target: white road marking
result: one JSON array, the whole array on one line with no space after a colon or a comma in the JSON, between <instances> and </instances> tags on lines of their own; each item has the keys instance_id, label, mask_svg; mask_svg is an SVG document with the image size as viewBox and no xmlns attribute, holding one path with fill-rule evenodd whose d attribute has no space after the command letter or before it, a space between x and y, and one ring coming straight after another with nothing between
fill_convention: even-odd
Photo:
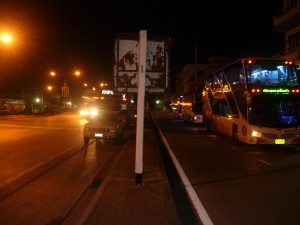
<instances>
[{"instance_id":1,"label":"white road marking","mask_svg":"<svg viewBox=\"0 0 300 225\"><path fill-rule=\"evenodd\" d=\"M157 123L154 119L154 121L159 132L168 151L170 156L171 157L174 164L183 183L190 198L203 225L213 225L213 223L211 220L204 207L196 193L182 168L177 159L175 155L171 149L168 143L157 124Z\"/></svg>"},{"instance_id":2,"label":"white road marking","mask_svg":"<svg viewBox=\"0 0 300 225\"><path fill-rule=\"evenodd\" d=\"M264 160L259 160L260 162L264 164L270 166L274 166L272 164Z\"/></svg>"}]
</instances>

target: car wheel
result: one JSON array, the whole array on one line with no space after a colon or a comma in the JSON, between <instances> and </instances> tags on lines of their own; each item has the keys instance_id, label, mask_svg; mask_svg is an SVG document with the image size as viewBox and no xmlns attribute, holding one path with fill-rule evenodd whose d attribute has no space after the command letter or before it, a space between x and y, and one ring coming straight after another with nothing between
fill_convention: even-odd
<instances>
[{"instance_id":1,"label":"car wheel","mask_svg":"<svg viewBox=\"0 0 300 225\"><path fill-rule=\"evenodd\" d=\"M84 137L84 143L87 144L89 143L89 139L91 138L88 137Z\"/></svg>"}]
</instances>

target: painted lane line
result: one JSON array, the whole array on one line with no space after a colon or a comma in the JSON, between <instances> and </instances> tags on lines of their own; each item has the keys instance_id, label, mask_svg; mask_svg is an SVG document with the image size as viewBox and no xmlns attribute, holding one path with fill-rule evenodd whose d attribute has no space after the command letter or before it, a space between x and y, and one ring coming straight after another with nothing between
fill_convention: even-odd
<instances>
[{"instance_id":1,"label":"painted lane line","mask_svg":"<svg viewBox=\"0 0 300 225\"><path fill-rule=\"evenodd\" d=\"M154 120L156 126L163 141L176 168L179 175L188 194L192 202L203 225L213 225L213 223L211 220L204 207L196 193L182 168L167 141L161 131L156 121Z\"/></svg>"},{"instance_id":2,"label":"painted lane line","mask_svg":"<svg viewBox=\"0 0 300 225\"><path fill-rule=\"evenodd\" d=\"M270 166L274 166L272 164L264 160L259 160L260 162L264 164Z\"/></svg>"}]
</instances>

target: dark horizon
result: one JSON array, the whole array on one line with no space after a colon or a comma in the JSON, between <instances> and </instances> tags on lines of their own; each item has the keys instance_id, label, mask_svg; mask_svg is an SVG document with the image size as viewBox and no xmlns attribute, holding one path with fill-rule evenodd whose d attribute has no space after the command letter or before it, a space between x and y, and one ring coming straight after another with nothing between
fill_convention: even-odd
<instances>
[{"instance_id":1,"label":"dark horizon","mask_svg":"<svg viewBox=\"0 0 300 225\"><path fill-rule=\"evenodd\" d=\"M227 56L234 59L243 56L248 57L261 56L273 51L283 42L283 35L272 33L272 18L282 5L282 1L278 0L269 5L262 5L261 1L253 1L246 6L239 6L234 3L219 3L218 9L211 3L206 3L199 8L192 5L166 4L155 2L139 9L125 2L114 5L106 4L100 5L95 1L78 2L74 1L45 1L40 2L17 1L19 2L2 1L0 10L1 32L7 29L13 31L16 42L10 49L1 46L0 76L26 86L39 85L48 80L50 71L54 70L62 76L71 76L73 71L77 69L82 72L81 82L113 82L113 57L114 35L118 33L137 33L141 30L147 30L147 34L162 35L169 35L172 41L171 52L171 65L172 71L171 80L185 64L195 63L195 44L197 44L197 63L206 63L208 58L212 56Z\"/></svg>"}]
</instances>

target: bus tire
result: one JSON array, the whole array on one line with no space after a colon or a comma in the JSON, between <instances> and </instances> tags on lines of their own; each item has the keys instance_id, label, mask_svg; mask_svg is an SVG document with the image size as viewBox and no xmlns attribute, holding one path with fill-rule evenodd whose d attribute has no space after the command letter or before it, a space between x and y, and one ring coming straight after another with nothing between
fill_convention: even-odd
<instances>
[{"instance_id":1,"label":"bus tire","mask_svg":"<svg viewBox=\"0 0 300 225\"><path fill-rule=\"evenodd\" d=\"M212 132L210 130L210 119L206 117L204 117L204 125L206 128L208 133Z\"/></svg>"},{"instance_id":2,"label":"bus tire","mask_svg":"<svg viewBox=\"0 0 300 225\"><path fill-rule=\"evenodd\" d=\"M210 134L215 134L214 124L212 119L207 118L206 121L207 132Z\"/></svg>"},{"instance_id":3,"label":"bus tire","mask_svg":"<svg viewBox=\"0 0 300 225\"><path fill-rule=\"evenodd\" d=\"M211 134L215 134L214 124L213 120L209 120L209 131Z\"/></svg>"},{"instance_id":4,"label":"bus tire","mask_svg":"<svg viewBox=\"0 0 300 225\"><path fill-rule=\"evenodd\" d=\"M238 136L238 127L235 125L233 125L232 134L233 141L237 144L241 143L240 142Z\"/></svg>"}]
</instances>

